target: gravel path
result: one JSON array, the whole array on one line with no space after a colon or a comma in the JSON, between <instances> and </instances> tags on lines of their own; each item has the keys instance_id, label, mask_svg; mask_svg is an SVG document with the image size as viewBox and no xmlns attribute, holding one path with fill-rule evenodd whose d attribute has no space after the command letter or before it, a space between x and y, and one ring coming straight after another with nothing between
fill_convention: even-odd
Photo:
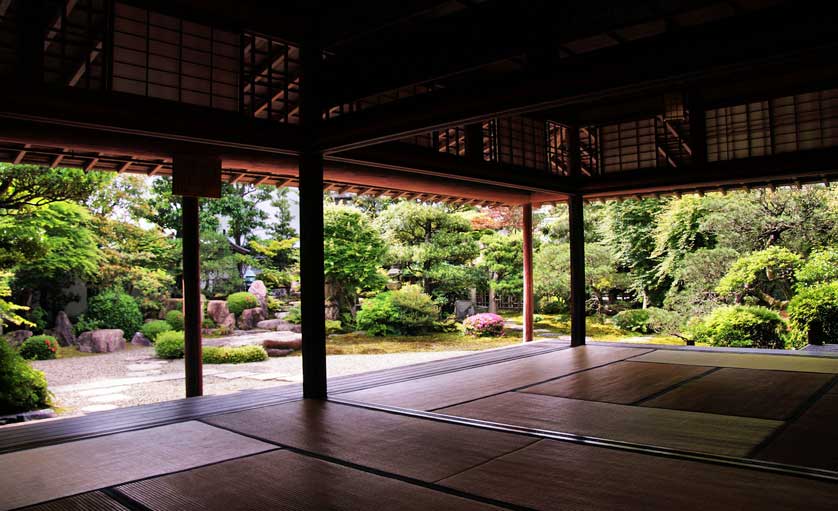
<instances>
[{"instance_id":1,"label":"gravel path","mask_svg":"<svg viewBox=\"0 0 838 511\"><path fill-rule=\"evenodd\" d=\"M153 348L134 347L125 351L91 356L32 362L34 368L44 371L57 408L62 416L77 415L96 411L178 399L184 396L184 360L165 361L155 358ZM302 371L300 356L272 358L263 363L204 365L204 394L209 395L229 394L241 390L280 386L300 382ZM450 352L427 352L378 355L332 355L327 357L327 369L329 377L366 372L458 356L469 352L454 351Z\"/></svg>"}]
</instances>

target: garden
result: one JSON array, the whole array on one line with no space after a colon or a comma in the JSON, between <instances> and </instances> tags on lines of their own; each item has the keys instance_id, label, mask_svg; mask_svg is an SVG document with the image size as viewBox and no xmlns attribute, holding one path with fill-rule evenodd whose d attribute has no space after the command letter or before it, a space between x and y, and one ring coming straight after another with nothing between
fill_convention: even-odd
<instances>
[{"instance_id":1,"label":"garden","mask_svg":"<svg viewBox=\"0 0 838 511\"><path fill-rule=\"evenodd\" d=\"M2 164L0 168L0 354L0 416L63 405L50 392L81 385L99 372L118 380L153 384L174 379L184 352L181 292L181 212L169 178L95 173L74 169ZM823 184L800 187L586 204L585 210L587 334L592 340L767 349L801 349L810 344L838 343L838 189ZM333 357L438 355L510 345L521 341L522 247L521 210L324 193L327 353ZM204 363L216 368L219 382L231 374L251 372L263 384L298 356L301 344L295 190L236 183L224 184L221 198L200 203L203 305ZM534 213L535 332L537 338L563 338L569 335L569 260L567 210L561 205L539 207ZM104 367L115 356L136 373Z\"/></svg>"}]
</instances>

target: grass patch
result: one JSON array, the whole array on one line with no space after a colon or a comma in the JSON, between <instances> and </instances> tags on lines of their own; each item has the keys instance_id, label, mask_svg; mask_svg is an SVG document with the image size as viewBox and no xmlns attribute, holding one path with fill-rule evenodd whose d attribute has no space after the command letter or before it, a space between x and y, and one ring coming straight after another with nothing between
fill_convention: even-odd
<instances>
[{"instance_id":1,"label":"grass patch","mask_svg":"<svg viewBox=\"0 0 838 511\"><path fill-rule=\"evenodd\" d=\"M414 336L391 336L379 337L369 336L361 332L331 335L327 339L327 355L369 354L385 354L415 352L474 351L496 348L521 343L521 332L508 332L502 337L493 338L464 336L459 333L438 333Z\"/></svg>"}]
</instances>

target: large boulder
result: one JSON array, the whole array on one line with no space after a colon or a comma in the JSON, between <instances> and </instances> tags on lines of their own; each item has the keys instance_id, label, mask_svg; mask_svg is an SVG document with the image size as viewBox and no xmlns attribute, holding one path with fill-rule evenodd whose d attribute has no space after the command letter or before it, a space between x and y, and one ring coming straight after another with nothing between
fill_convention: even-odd
<instances>
[{"instance_id":1,"label":"large boulder","mask_svg":"<svg viewBox=\"0 0 838 511\"><path fill-rule=\"evenodd\" d=\"M288 355L293 352L293 350L287 349L266 349L265 351L269 357L284 357Z\"/></svg>"},{"instance_id":2,"label":"large boulder","mask_svg":"<svg viewBox=\"0 0 838 511\"><path fill-rule=\"evenodd\" d=\"M455 317L457 321L461 321L470 316L475 315L475 310L474 303L470 300L455 300L454 311Z\"/></svg>"},{"instance_id":3,"label":"large boulder","mask_svg":"<svg viewBox=\"0 0 838 511\"><path fill-rule=\"evenodd\" d=\"M229 310L225 300L210 300L207 304L207 313L218 326L223 326L233 330L236 324L235 317Z\"/></svg>"},{"instance_id":4,"label":"large boulder","mask_svg":"<svg viewBox=\"0 0 838 511\"><path fill-rule=\"evenodd\" d=\"M139 346L151 346L152 342L141 332L136 332L130 341L132 345Z\"/></svg>"},{"instance_id":5,"label":"large boulder","mask_svg":"<svg viewBox=\"0 0 838 511\"><path fill-rule=\"evenodd\" d=\"M103 353L124 350L126 345L123 331L119 329L101 329L82 333L77 339L79 351L84 352Z\"/></svg>"},{"instance_id":6,"label":"large boulder","mask_svg":"<svg viewBox=\"0 0 838 511\"><path fill-rule=\"evenodd\" d=\"M257 328L269 330L282 331L292 331L295 325L289 322L282 319L266 319L268 320L261 321L257 324Z\"/></svg>"},{"instance_id":7,"label":"large boulder","mask_svg":"<svg viewBox=\"0 0 838 511\"><path fill-rule=\"evenodd\" d=\"M265 316L267 317L268 313L267 301L268 291L264 283L260 280L256 280L248 287L248 292L256 296L259 302Z\"/></svg>"},{"instance_id":8,"label":"large boulder","mask_svg":"<svg viewBox=\"0 0 838 511\"><path fill-rule=\"evenodd\" d=\"M60 311L56 316L55 323L53 330L53 334L58 342L62 346L69 346L76 343L76 337L73 330L73 326L67 315L64 311Z\"/></svg>"},{"instance_id":9,"label":"large boulder","mask_svg":"<svg viewBox=\"0 0 838 511\"><path fill-rule=\"evenodd\" d=\"M33 332L28 330L17 330L7 333L6 338L9 343L12 347L17 347L23 343L27 339L33 336Z\"/></svg>"},{"instance_id":10,"label":"large boulder","mask_svg":"<svg viewBox=\"0 0 838 511\"><path fill-rule=\"evenodd\" d=\"M265 320L265 315L261 307L254 307L256 308L245 309L242 313L240 318L238 318L238 328L242 330L249 330L254 329L259 322Z\"/></svg>"}]
</instances>

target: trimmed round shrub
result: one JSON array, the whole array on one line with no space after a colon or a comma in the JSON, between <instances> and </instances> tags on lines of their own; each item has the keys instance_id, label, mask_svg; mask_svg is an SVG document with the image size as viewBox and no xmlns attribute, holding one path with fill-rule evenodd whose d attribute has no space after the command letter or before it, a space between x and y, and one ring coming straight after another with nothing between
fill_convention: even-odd
<instances>
[{"instance_id":1,"label":"trimmed round shrub","mask_svg":"<svg viewBox=\"0 0 838 511\"><path fill-rule=\"evenodd\" d=\"M156 355L158 358L171 359L184 358L184 332L171 330L159 333L154 345Z\"/></svg>"},{"instance_id":2,"label":"trimmed round shrub","mask_svg":"<svg viewBox=\"0 0 838 511\"><path fill-rule=\"evenodd\" d=\"M621 329L644 334L660 333L670 330L677 330L676 326L680 326L681 322L678 314L672 311L654 307L650 307L645 309L630 309L622 311L615 315L612 320L615 326Z\"/></svg>"},{"instance_id":3,"label":"trimmed round shrub","mask_svg":"<svg viewBox=\"0 0 838 511\"><path fill-rule=\"evenodd\" d=\"M728 306L716 309L700 321L691 327L689 333L694 341L721 347L761 348L780 349L785 347L784 337L785 323L781 317L776 312L764 307L752 306Z\"/></svg>"},{"instance_id":4,"label":"trimmed round shrub","mask_svg":"<svg viewBox=\"0 0 838 511\"><path fill-rule=\"evenodd\" d=\"M29 360L47 360L56 358L56 356L59 344L54 337L46 335L37 335L28 338L20 345L19 352L22 358Z\"/></svg>"},{"instance_id":5,"label":"trimmed round shrub","mask_svg":"<svg viewBox=\"0 0 838 511\"><path fill-rule=\"evenodd\" d=\"M161 333L174 330L170 323L164 320L156 320L145 323L141 328L141 333L152 342L156 341L158 335Z\"/></svg>"},{"instance_id":6,"label":"trimmed round shrub","mask_svg":"<svg viewBox=\"0 0 838 511\"><path fill-rule=\"evenodd\" d=\"M252 345L251 346L229 347L204 347L202 356L204 364L232 364L264 361L268 359L267 353L263 347Z\"/></svg>"},{"instance_id":7,"label":"trimmed round shrub","mask_svg":"<svg viewBox=\"0 0 838 511\"><path fill-rule=\"evenodd\" d=\"M504 319L499 315L491 313L481 313L466 318L463 322L464 334L482 337L495 337L502 336L504 332Z\"/></svg>"},{"instance_id":8,"label":"trimmed round shrub","mask_svg":"<svg viewBox=\"0 0 838 511\"><path fill-rule=\"evenodd\" d=\"M0 339L0 415L10 414L45 408L49 406L50 395L47 388L47 382L43 372L36 370L29 365L14 348L8 345L5 340Z\"/></svg>"},{"instance_id":9,"label":"trimmed round shrub","mask_svg":"<svg viewBox=\"0 0 838 511\"><path fill-rule=\"evenodd\" d=\"M169 310L165 315L165 320L170 326L172 330L184 330L184 316L181 310Z\"/></svg>"},{"instance_id":10,"label":"trimmed round shrub","mask_svg":"<svg viewBox=\"0 0 838 511\"><path fill-rule=\"evenodd\" d=\"M365 301L357 315L357 325L359 329L364 330L370 335L378 336L387 335L417 335L432 329L439 314L439 309L434 303L431 297L423 292L419 286L413 285L408 285L398 290L383 292L371 299Z\"/></svg>"},{"instance_id":11,"label":"trimmed round shrub","mask_svg":"<svg viewBox=\"0 0 838 511\"><path fill-rule=\"evenodd\" d=\"M807 345L811 333L815 340L824 343L838 343L838 281L802 289L789 303L788 309L791 331L791 339L794 347L801 347Z\"/></svg>"},{"instance_id":12,"label":"trimmed round shrub","mask_svg":"<svg viewBox=\"0 0 838 511\"><path fill-rule=\"evenodd\" d=\"M88 320L96 322L100 328L113 329L121 329L128 338L135 332L140 331L143 324L143 317L138 304L131 296L121 291L111 290L100 293L89 300L86 316Z\"/></svg>"},{"instance_id":13,"label":"trimmed round shrub","mask_svg":"<svg viewBox=\"0 0 838 511\"><path fill-rule=\"evenodd\" d=\"M238 316L246 309L254 308L259 306L259 302L257 297L251 293L247 292L237 292L228 296L227 301L228 310L232 313Z\"/></svg>"}]
</instances>

